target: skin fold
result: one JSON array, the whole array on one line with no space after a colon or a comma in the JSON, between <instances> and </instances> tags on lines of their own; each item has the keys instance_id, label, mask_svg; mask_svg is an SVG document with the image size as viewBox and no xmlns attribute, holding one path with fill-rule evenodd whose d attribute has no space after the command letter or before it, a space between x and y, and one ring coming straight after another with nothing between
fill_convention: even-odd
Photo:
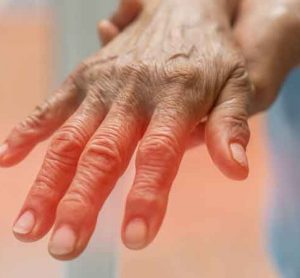
<instances>
[{"instance_id":1,"label":"skin fold","mask_svg":"<svg viewBox=\"0 0 300 278\"><path fill-rule=\"evenodd\" d=\"M49 244L49 251L57 259L73 259L84 250L93 232L99 212L118 179L125 171L133 153L137 147L136 175L126 203L122 234L123 243L132 250L146 247L155 237L160 227L167 207L168 195L185 150L195 136L203 137L213 161L225 175L233 179L245 179L248 174L246 150L250 135L247 122L249 116L270 106L287 72L299 62L299 20L296 1L282 1L280 13L277 8L278 2L268 0L268 5L259 5L259 1L246 1L238 5L237 1L171 0L152 1L148 4L131 0L124 0L111 19L99 24L99 32L107 45L94 55L82 62L55 93L14 129L0 148L0 165L4 167L12 166L22 160L36 144L54 134L40 171L15 222L14 233L22 241L34 241L40 239L53 227L53 232ZM295 14L291 19L289 9Z\"/></svg>"}]
</instances>

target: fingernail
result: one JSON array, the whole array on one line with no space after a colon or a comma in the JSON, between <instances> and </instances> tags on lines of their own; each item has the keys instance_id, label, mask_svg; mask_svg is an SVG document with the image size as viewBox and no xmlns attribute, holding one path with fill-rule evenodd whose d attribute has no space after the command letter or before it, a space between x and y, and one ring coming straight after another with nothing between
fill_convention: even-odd
<instances>
[{"instance_id":1,"label":"fingernail","mask_svg":"<svg viewBox=\"0 0 300 278\"><path fill-rule=\"evenodd\" d=\"M75 248L76 240L76 236L74 231L68 226L62 226L62 227L55 231L55 232L50 241L49 246L49 250L51 254L59 256L67 255L73 252Z\"/></svg>"},{"instance_id":2,"label":"fingernail","mask_svg":"<svg viewBox=\"0 0 300 278\"><path fill-rule=\"evenodd\" d=\"M15 224L13 228L13 231L18 234L24 235L28 234L33 230L35 223L35 217L33 213L34 212L28 211L21 215Z\"/></svg>"},{"instance_id":3,"label":"fingernail","mask_svg":"<svg viewBox=\"0 0 300 278\"><path fill-rule=\"evenodd\" d=\"M4 157L8 150L8 145L9 144L5 143L1 145L0 148L0 159L2 159Z\"/></svg>"},{"instance_id":4,"label":"fingernail","mask_svg":"<svg viewBox=\"0 0 300 278\"><path fill-rule=\"evenodd\" d=\"M242 167L248 167L248 162L246 154L244 147L240 144L236 143L232 143L230 146L232 154L234 160L239 163Z\"/></svg>"},{"instance_id":5,"label":"fingernail","mask_svg":"<svg viewBox=\"0 0 300 278\"><path fill-rule=\"evenodd\" d=\"M135 249L139 249L143 248L146 244L147 238L147 226L144 220L140 218L135 218L137 219L134 219L127 225L125 233L125 244L126 244L128 248Z\"/></svg>"}]
</instances>

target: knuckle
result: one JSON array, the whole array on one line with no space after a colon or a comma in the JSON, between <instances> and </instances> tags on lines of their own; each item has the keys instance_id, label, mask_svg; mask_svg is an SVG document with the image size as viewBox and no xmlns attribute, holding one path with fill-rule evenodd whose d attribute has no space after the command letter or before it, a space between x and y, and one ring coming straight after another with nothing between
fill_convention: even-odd
<instances>
[{"instance_id":1,"label":"knuckle","mask_svg":"<svg viewBox=\"0 0 300 278\"><path fill-rule=\"evenodd\" d=\"M118 66L118 71L120 72L121 76L127 77L133 75L138 76L136 77L143 76L145 71L148 69L147 65L142 62L132 62L130 63L126 63L124 64L118 63L117 68Z\"/></svg>"},{"instance_id":2,"label":"knuckle","mask_svg":"<svg viewBox=\"0 0 300 278\"><path fill-rule=\"evenodd\" d=\"M77 208L75 207L79 207L84 210L88 210L92 208L95 203L95 199L92 194L88 193L89 192L83 188L85 187L80 187L80 189L76 188L74 188L67 193L61 203L62 208L63 207L67 206Z\"/></svg>"},{"instance_id":3,"label":"knuckle","mask_svg":"<svg viewBox=\"0 0 300 278\"><path fill-rule=\"evenodd\" d=\"M250 83L248 71L247 71L245 63L242 61L240 61L233 65L231 77L237 86L242 87L248 87Z\"/></svg>"},{"instance_id":4,"label":"knuckle","mask_svg":"<svg viewBox=\"0 0 300 278\"><path fill-rule=\"evenodd\" d=\"M195 82L199 82L199 78L203 74L204 70L200 63L196 62L186 61L178 61L174 58L167 62L158 60L152 61L147 60L135 61L131 63L119 64L117 66L120 75L123 79L126 78L131 77L131 80L136 83L140 82L143 84L147 84L151 87L156 86L154 87L165 85L171 83L176 83L188 86L194 86Z\"/></svg>"},{"instance_id":5,"label":"knuckle","mask_svg":"<svg viewBox=\"0 0 300 278\"><path fill-rule=\"evenodd\" d=\"M51 107L51 103L49 101L45 101L43 104L39 105L36 107L31 115L27 116L25 120L21 122L16 126L16 130L20 132L28 131L31 130L35 130L39 128L43 127L43 121L47 120L47 118L50 114Z\"/></svg>"},{"instance_id":6,"label":"knuckle","mask_svg":"<svg viewBox=\"0 0 300 278\"><path fill-rule=\"evenodd\" d=\"M74 126L64 126L54 137L50 146L48 154L48 158L57 161L67 163L73 165L79 157L85 145L85 143L88 137L86 133L81 129Z\"/></svg>"},{"instance_id":7,"label":"knuckle","mask_svg":"<svg viewBox=\"0 0 300 278\"><path fill-rule=\"evenodd\" d=\"M99 173L106 174L110 174L114 172L119 173L123 162L122 161L121 151L119 146L117 142L113 139L106 135L101 135L94 139L90 144L86 150L82 158L81 163L82 168L88 168L92 171L95 171Z\"/></svg>"},{"instance_id":8,"label":"knuckle","mask_svg":"<svg viewBox=\"0 0 300 278\"><path fill-rule=\"evenodd\" d=\"M96 75L99 74L99 70L95 70L95 66L92 60L85 60L87 61L82 61L77 67L73 73L69 76L69 78L78 90L82 92L87 90L89 86L94 84L97 79L96 80Z\"/></svg>"},{"instance_id":9,"label":"knuckle","mask_svg":"<svg viewBox=\"0 0 300 278\"><path fill-rule=\"evenodd\" d=\"M146 88L150 87L152 88L156 86L158 81L157 75L155 70L153 66L149 63L144 61L136 61L131 63L121 64L119 63L117 66L118 75L120 76L119 80L121 80L121 83L124 83L130 86L135 87L141 88L142 87Z\"/></svg>"},{"instance_id":10,"label":"knuckle","mask_svg":"<svg viewBox=\"0 0 300 278\"><path fill-rule=\"evenodd\" d=\"M218 65L220 67L223 69L225 79L231 79L239 81L240 80L247 80L248 78L247 64L246 59L245 59L240 51L235 51L231 50L225 55L223 54Z\"/></svg>"},{"instance_id":11,"label":"knuckle","mask_svg":"<svg viewBox=\"0 0 300 278\"><path fill-rule=\"evenodd\" d=\"M21 122L16 125L13 131L13 133L19 134L23 136L30 137L31 137L38 128L42 126L40 122L39 118L36 117L32 115L28 116L27 117L27 118Z\"/></svg>"},{"instance_id":12,"label":"knuckle","mask_svg":"<svg viewBox=\"0 0 300 278\"><path fill-rule=\"evenodd\" d=\"M37 199L41 199L44 201L50 201L55 202L59 200L60 199L60 195L53 185L53 183L49 177L45 176L44 176L37 179L34 185L31 189L30 193L28 197L29 201Z\"/></svg>"},{"instance_id":13,"label":"knuckle","mask_svg":"<svg viewBox=\"0 0 300 278\"><path fill-rule=\"evenodd\" d=\"M165 199L162 194L159 194L156 189L149 186L140 186L132 190L132 191L128 196L127 202L132 206L130 207L136 208L138 209L142 207L147 210L152 211L156 210L159 208L163 207L164 201Z\"/></svg>"},{"instance_id":14,"label":"knuckle","mask_svg":"<svg viewBox=\"0 0 300 278\"><path fill-rule=\"evenodd\" d=\"M32 115L31 116L33 122L40 122L42 120L46 119L47 115L51 114L49 113L51 108L51 104L50 100L46 100L43 104L37 106L34 111Z\"/></svg>"},{"instance_id":15,"label":"knuckle","mask_svg":"<svg viewBox=\"0 0 300 278\"><path fill-rule=\"evenodd\" d=\"M123 79L130 77L129 81L130 80L137 85L140 83L144 85L146 84L152 87L155 87L164 84L164 83L176 80L176 77L182 77L182 68L176 66L176 64L167 65L158 61L154 61L142 60L140 61L135 61L131 63L123 64L119 64L118 68Z\"/></svg>"},{"instance_id":16,"label":"knuckle","mask_svg":"<svg viewBox=\"0 0 300 278\"><path fill-rule=\"evenodd\" d=\"M230 86L230 90L226 91L232 95L232 96L225 95L225 97L228 97L232 99L234 96L241 106L248 106L252 100L255 96L255 88L254 84L250 78L248 71L245 64L243 60L240 60L234 63L231 63L231 68L229 76L226 86Z\"/></svg>"},{"instance_id":17,"label":"knuckle","mask_svg":"<svg viewBox=\"0 0 300 278\"><path fill-rule=\"evenodd\" d=\"M87 101L88 103L88 109L96 112L96 114L99 109L101 109L105 115L108 111L108 108L111 107L112 103L112 99L110 99L107 95L103 93L103 91L96 86L91 86L89 90Z\"/></svg>"},{"instance_id":18,"label":"knuckle","mask_svg":"<svg viewBox=\"0 0 300 278\"><path fill-rule=\"evenodd\" d=\"M144 141L139 148L137 156L138 163L145 164L154 164L160 167L167 163L171 163L178 160L178 157L180 153L180 148L178 140L174 136L166 134L162 135L163 134L153 134L147 136Z\"/></svg>"},{"instance_id":19,"label":"knuckle","mask_svg":"<svg viewBox=\"0 0 300 278\"><path fill-rule=\"evenodd\" d=\"M165 70L164 69L166 76L167 81L170 81L176 84L182 85L188 88L189 87L194 87L198 84L201 79L202 73L201 67L195 63L187 62L183 63L180 63L167 66Z\"/></svg>"},{"instance_id":20,"label":"knuckle","mask_svg":"<svg viewBox=\"0 0 300 278\"><path fill-rule=\"evenodd\" d=\"M233 138L243 141L243 143L248 143L250 136L250 131L247 120L247 116L242 114L238 116L232 116L234 115L229 116L225 116L224 119L225 124L227 123L228 128L230 133Z\"/></svg>"},{"instance_id":21,"label":"knuckle","mask_svg":"<svg viewBox=\"0 0 300 278\"><path fill-rule=\"evenodd\" d=\"M75 88L79 89L77 90L81 92L82 92L86 90L87 86L86 82L88 75L87 73L89 68L87 64L85 62L81 62L74 71L74 72L69 75L68 79L70 83L74 84Z\"/></svg>"}]
</instances>

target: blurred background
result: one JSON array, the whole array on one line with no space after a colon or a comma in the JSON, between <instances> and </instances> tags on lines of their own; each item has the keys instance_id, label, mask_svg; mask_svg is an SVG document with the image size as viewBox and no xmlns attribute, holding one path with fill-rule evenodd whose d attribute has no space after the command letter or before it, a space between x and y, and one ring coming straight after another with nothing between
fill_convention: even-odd
<instances>
[{"instance_id":1,"label":"blurred background","mask_svg":"<svg viewBox=\"0 0 300 278\"><path fill-rule=\"evenodd\" d=\"M107 218L116 219L105 232L105 219L98 228L98 235L94 237L85 257L70 264L55 261L47 254L47 239L31 244L19 243L12 235L11 226L42 161L47 142L37 147L23 163L11 169L0 169L0 277L11 278L28 277L59 278L71 273L71 277L89 277L88 275L78 276L78 269L83 268L82 273L88 273L88 261L99 266L99 277L144 278L160 277L165 278L194 278L198 277L213 278L276 278L266 251L264 223L265 197L270 182L267 159L268 152L264 116L251 119L252 138L249 148L250 165L252 169L249 179L244 182L233 182L223 177L213 165L204 147L197 147L186 154L171 194L168 212L159 236L149 248L140 252L132 252L122 247L119 240L119 223L123 205L113 201L107 207ZM56 87L66 74L84 57L96 51L99 47L96 31L96 24L98 20L109 15L116 5L118 0L55 0L51 1L41 0L0 0L0 138L4 139L12 126L22 119ZM121 200L125 190L120 189L113 198ZM124 180L130 180L130 174ZM117 186L122 187L122 182Z\"/></svg>"}]
</instances>

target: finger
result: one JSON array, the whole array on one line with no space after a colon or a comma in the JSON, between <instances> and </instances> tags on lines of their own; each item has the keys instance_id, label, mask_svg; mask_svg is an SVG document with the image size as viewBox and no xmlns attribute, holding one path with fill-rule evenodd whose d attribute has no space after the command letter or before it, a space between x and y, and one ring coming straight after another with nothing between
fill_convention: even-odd
<instances>
[{"instance_id":1,"label":"finger","mask_svg":"<svg viewBox=\"0 0 300 278\"><path fill-rule=\"evenodd\" d=\"M105 110L102 104L99 100L90 96L82 104L79 109L63 126L55 135L46 154L42 167L34 183L20 212L13 229L14 233L20 240L27 241L31 241L39 239L47 233L53 224L56 208L58 204L71 182L74 176L76 170L77 162L86 144L102 121L105 115Z\"/></svg>"},{"instance_id":2,"label":"finger","mask_svg":"<svg viewBox=\"0 0 300 278\"><path fill-rule=\"evenodd\" d=\"M111 17L109 20L103 20L98 23L98 29L97 27L99 39L104 46L112 40L126 27L133 22L135 18L139 15L142 9L142 0L122 0L117 10Z\"/></svg>"},{"instance_id":3,"label":"finger","mask_svg":"<svg viewBox=\"0 0 300 278\"><path fill-rule=\"evenodd\" d=\"M190 149L191 149L198 146L204 142L205 136L205 123L200 123L200 124L196 126L196 127L191 133L187 143L187 148Z\"/></svg>"},{"instance_id":4,"label":"finger","mask_svg":"<svg viewBox=\"0 0 300 278\"><path fill-rule=\"evenodd\" d=\"M154 114L150 124L139 147L137 154L136 167L136 174L134 182L127 199L122 231L122 238L125 245L131 249L142 249L152 242L159 230L165 214L171 185L177 173L185 148L189 133L191 129L188 118L178 111L174 111L173 107L168 108L164 107L163 109L158 109Z\"/></svg>"},{"instance_id":5,"label":"finger","mask_svg":"<svg viewBox=\"0 0 300 278\"><path fill-rule=\"evenodd\" d=\"M40 142L46 139L71 115L79 105L82 98L72 81L67 80L56 93L49 98L41 105L36 108L35 111L22 122L15 127L8 136L4 143L0 147L0 167L8 167L16 164L25 158L32 149Z\"/></svg>"},{"instance_id":6,"label":"finger","mask_svg":"<svg viewBox=\"0 0 300 278\"><path fill-rule=\"evenodd\" d=\"M107 116L86 147L80 159L75 177L68 191L58 206L56 220L53 233L49 243L49 251L55 258L64 260L73 258L79 255L85 248L93 232L96 222L98 213L104 202L110 193L117 180L126 168L133 153L137 143L141 135L141 125L139 119L141 117L129 109L115 104Z\"/></svg>"},{"instance_id":7,"label":"finger","mask_svg":"<svg viewBox=\"0 0 300 278\"><path fill-rule=\"evenodd\" d=\"M115 25L121 30L122 30L126 27L139 15L142 10L143 6L141 0L122 0L115 14L111 17L110 21Z\"/></svg>"},{"instance_id":8,"label":"finger","mask_svg":"<svg viewBox=\"0 0 300 278\"><path fill-rule=\"evenodd\" d=\"M293 32L287 32L286 24L277 25L276 17L271 17L266 20L265 16L260 11L262 6L258 5L254 5L254 10L249 13L249 9L248 5L243 5L237 21L235 24L233 32L235 39L239 45L243 55L247 61L247 66L250 78L255 86L255 92L250 113L255 114L264 111L269 108L276 99L283 83L288 74L300 61L294 58L300 57L300 42L299 44L300 33L294 32L300 29L292 27ZM257 30L256 26L260 26L263 25L263 28ZM276 29L276 35L273 34ZM278 14L279 17L284 16ZM280 19L278 22L282 22Z\"/></svg>"},{"instance_id":9,"label":"finger","mask_svg":"<svg viewBox=\"0 0 300 278\"><path fill-rule=\"evenodd\" d=\"M238 180L245 179L248 175L249 169L246 151L247 145L249 141L250 133L247 122L249 113L249 107L251 99L252 91L246 72L242 70L238 70L233 78L229 80L208 119L206 126L206 143L210 154L214 162L227 177Z\"/></svg>"},{"instance_id":10,"label":"finger","mask_svg":"<svg viewBox=\"0 0 300 278\"><path fill-rule=\"evenodd\" d=\"M100 42L105 46L107 44L111 41L118 35L120 31L116 25L115 25L110 21L107 20L103 20L99 22L98 27L98 34Z\"/></svg>"}]
</instances>

